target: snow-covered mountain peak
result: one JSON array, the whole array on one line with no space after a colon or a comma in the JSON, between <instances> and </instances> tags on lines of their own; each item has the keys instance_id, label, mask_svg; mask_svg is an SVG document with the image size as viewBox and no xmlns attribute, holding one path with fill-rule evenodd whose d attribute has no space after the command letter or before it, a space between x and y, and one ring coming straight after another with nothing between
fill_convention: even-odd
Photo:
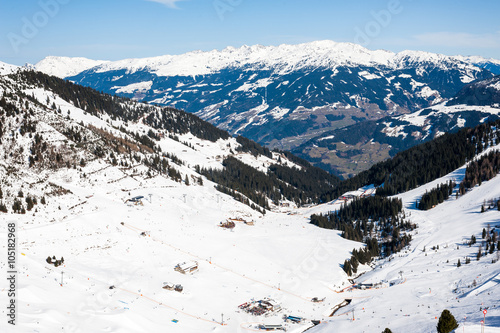
<instances>
[{"instance_id":1,"label":"snow-covered mountain peak","mask_svg":"<svg viewBox=\"0 0 500 333\"><path fill-rule=\"evenodd\" d=\"M72 76L91 68L108 62L103 60L94 60L86 58L80 57L68 57L52 56L48 56L33 66L35 69L42 72L62 78Z\"/></svg>"},{"instance_id":2,"label":"snow-covered mountain peak","mask_svg":"<svg viewBox=\"0 0 500 333\"><path fill-rule=\"evenodd\" d=\"M479 56L463 56L460 55L453 57L459 59L465 62L469 62L477 64L488 63L493 63L499 65L500 65L500 60L495 59L491 58L487 58Z\"/></svg>"}]
</instances>

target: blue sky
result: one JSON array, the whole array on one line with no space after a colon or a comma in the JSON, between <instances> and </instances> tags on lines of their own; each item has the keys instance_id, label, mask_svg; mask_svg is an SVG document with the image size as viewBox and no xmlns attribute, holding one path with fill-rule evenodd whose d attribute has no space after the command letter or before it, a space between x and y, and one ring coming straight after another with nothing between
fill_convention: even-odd
<instances>
[{"instance_id":1,"label":"blue sky","mask_svg":"<svg viewBox=\"0 0 500 333\"><path fill-rule=\"evenodd\" d=\"M385 49L397 52L405 49L420 50L448 54L478 55L500 59L500 2L496 0L469 1L431 0L356 0L350 1L320 0L78 0L25 0L21 1L3 1L0 5L0 61L20 65L27 62L34 63L49 55L64 56L79 56L95 59L113 60L183 53L195 50L223 49L227 46L292 44L327 39L342 42L358 43L370 49Z\"/></svg>"}]
</instances>

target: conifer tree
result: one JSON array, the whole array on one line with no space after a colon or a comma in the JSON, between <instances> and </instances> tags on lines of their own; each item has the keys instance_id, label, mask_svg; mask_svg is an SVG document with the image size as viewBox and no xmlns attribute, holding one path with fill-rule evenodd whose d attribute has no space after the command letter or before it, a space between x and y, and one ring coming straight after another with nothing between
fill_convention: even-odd
<instances>
[{"instance_id":1,"label":"conifer tree","mask_svg":"<svg viewBox=\"0 0 500 333\"><path fill-rule=\"evenodd\" d=\"M437 326L437 332L440 333L448 333L458 328L458 324L457 324L456 320L449 310L445 309L442 313L439 319Z\"/></svg>"}]
</instances>

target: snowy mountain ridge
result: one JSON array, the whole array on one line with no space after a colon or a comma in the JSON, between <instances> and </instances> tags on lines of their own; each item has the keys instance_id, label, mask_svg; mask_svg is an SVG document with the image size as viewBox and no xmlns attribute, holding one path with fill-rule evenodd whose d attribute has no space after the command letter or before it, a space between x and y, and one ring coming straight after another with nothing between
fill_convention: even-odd
<instances>
[{"instance_id":1,"label":"snowy mountain ridge","mask_svg":"<svg viewBox=\"0 0 500 333\"><path fill-rule=\"evenodd\" d=\"M49 73L60 78L64 78L69 76L73 76L83 71L93 67L107 63L109 61L93 60L81 57L70 57L48 56L33 66L33 68L37 70L45 73Z\"/></svg>"},{"instance_id":2,"label":"snowy mountain ridge","mask_svg":"<svg viewBox=\"0 0 500 333\"><path fill-rule=\"evenodd\" d=\"M51 75L58 76L62 78L75 75L85 70L92 68L98 73L126 69L127 73L131 74L141 70L147 70L159 76L192 76L213 74L225 68L250 66L265 70L270 70L276 75L282 75L302 69L319 67L333 69L341 65L354 66L384 66L395 69L405 67L411 64L426 62L437 64L442 67L446 67L453 63L459 63L459 66L470 67L469 62L470 58L449 56L420 51L403 51L398 53L382 50L370 50L354 43L339 43L327 40L294 45L283 44L279 46L246 45L239 48L229 47L222 50L214 50L205 52L199 51L190 52L180 55L167 55L155 57L138 59L127 59L116 61L93 61L85 58L51 57L46 58L34 65L36 69Z\"/></svg>"}]
</instances>

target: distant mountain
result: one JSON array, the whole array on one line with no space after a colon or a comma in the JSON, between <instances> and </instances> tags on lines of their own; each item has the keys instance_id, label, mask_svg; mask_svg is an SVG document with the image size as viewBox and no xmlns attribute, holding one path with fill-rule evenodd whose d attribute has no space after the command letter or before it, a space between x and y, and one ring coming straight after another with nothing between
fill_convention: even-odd
<instances>
[{"instance_id":1,"label":"distant mountain","mask_svg":"<svg viewBox=\"0 0 500 333\"><path fill-rule=\"evenodd\" d=\"M414 145L431 140L449 132L455 132L464 127L474 127L485 122L500 119L500 75L492 78L473 82L462 88L451 100L408 114L384 118L374 121L367 121L324 133L294 149L294 153L326 169L345 177L367 169L372 165Z\"/></svg>"},{"instance_id":2,"label":"distant mountain","mask_svg":"<svg viewBox=\"0 0 500 333\"><path fill-rule=\"evenodd\" d=\"M456 105L460 104L484 106L489 106L497 108L500 108L500 75L493 78L474 82L466 86L452 99L446 105Z\"/></svg>"},{"instance_id":3,"label":"distant mountain","mask_svg":"<svg viewBox=\"0 0 500 333\"><path fill-rule=\"evenodd\" d=\"M472 63L466 59L416 51L405 51L398 53L381 50L372 51L355 44L320 41L300 45L258 46L235 48L230 47L221 51L195 52L179 55L140 59L131 59L102 63L90 68L81 67L81 58L73 66L67 57L60 60L64 71L55 70L58 58L50 58L51 67L46 59L34 66L39 70L67 78L77 83L102 91L156 104L173 106L194 113L213 124L234 134L240 134L272 147L287 149L298 146L309 138L330 130L354 124L366 120L376 120L389 115L397 115L412 112L444 101L452 97L467 83L492 76L491 72Z\"/></svg>"},{"instance_id":4,"label":"distant mountain","mask_svg":"<svg viewBox=\"0 0 500 333\"><path fill-rule=\"evenodd\" d=\"M462 56L456 56L456 58L465 62L471 63L477 66L488 70L494 74L499 75L500 75L500 60L495 59L491 58L486 58L478 56L470 56L466 57Z\"/></svg>"},{"instance_id":5,"label":"distant mountain","mask_svg":"<svg viewBox=\"0 0 500 333\"><path fill-rule=\"evenodd\" d=\"M77 74L96 66L107 63L108 61L93 60L81 57L61 57L49 56L37 63L33 68L39 71L62 78L77 75Z\"/></svg>"}]
</instances>

